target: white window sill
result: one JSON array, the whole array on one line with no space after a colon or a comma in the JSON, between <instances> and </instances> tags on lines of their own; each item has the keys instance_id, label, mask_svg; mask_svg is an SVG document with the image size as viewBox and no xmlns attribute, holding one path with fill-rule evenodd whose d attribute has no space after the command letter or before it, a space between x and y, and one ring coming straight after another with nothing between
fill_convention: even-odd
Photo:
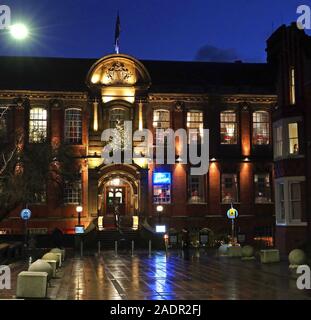
<instances>
[{"instance_id":1,"label":"white window sill","mask_svg":"<svg viewBox=\"0 0 311 320\"><path fill-rule=\"evenodd\" d=\"M308 226L308 223L306 222L293 222L289 223L276 223L276 226L283 227L303 227Z\"/></svg>"}]
</instances>

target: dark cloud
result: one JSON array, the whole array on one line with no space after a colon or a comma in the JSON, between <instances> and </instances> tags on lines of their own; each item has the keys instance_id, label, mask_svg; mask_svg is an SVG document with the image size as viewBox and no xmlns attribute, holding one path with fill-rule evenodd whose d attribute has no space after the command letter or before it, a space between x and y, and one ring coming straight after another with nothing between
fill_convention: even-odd
<instances>
[{"instance_id":1,"label":"dark cloud","mask_svg":"<svg viewBox=\"0 0 311 320\"><path fill-rule=\"evenodd\" d=\"M223 49L212 46L207 44L199 49L196 55L195 60L199 61L220 62L231 62L239 59L235 49Z\"/></svg>"}]
</instances>

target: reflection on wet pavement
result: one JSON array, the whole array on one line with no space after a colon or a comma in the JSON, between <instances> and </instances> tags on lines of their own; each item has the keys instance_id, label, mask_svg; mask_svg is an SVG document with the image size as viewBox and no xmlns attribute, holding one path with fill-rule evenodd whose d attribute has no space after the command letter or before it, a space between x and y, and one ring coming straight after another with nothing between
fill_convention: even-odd
<instances>
[{"instance_id":1,"label":"reflection on wet pavement","mask_svg":"<svg viewBox=\"0 0 311 320\"><path fill-rule=\"evenodd\" d=\"M184 260L178 252L171 252L167 255L161 252L155 253L149 258L147 253L138 253L133 257L129 254L121 254L116 257L113 252L105 252L99 257L90 255L83 258L78 257L67 260L59 272L57 279L53 279L52 285L48 290L49 299L68 300L185 300L254 299L311 299L311 291L298 291L295 279L290 277L287 263L263 265L255 261L244 262L238 259L233 259L204 254L199 257L195 256L188 260ZM0 291L0 298L12 298L15 293L17 273L26 266L21 265L12 271L12 291Z\"/></svg>"},{"instance_id":2,"label":"reflection on wet pavement","mask_svg":"<svg viewBox=\"0 0 311 320\"><path fill-rule=\"evenodd\" d=\"M72 259L65 267L64 276L54 298L59 299L92 299L116 300L120 299L131 300L172 300L187 299L192 300L197 299L201 300L220 299L311 299L309 292L302 292L296 289L295 280L289 277L287 263L263 266L256 262L244 262L234 259L220 258L203 255L200 259L194 258L189 261L185 261L176 253L171 253L167 256L163 253L158 253L149 258L147 254L138 254L132 258L130 255L122 254L117 257L111 252L107 252L100 257L88 257Z\"/></svg>"}]
</instances>

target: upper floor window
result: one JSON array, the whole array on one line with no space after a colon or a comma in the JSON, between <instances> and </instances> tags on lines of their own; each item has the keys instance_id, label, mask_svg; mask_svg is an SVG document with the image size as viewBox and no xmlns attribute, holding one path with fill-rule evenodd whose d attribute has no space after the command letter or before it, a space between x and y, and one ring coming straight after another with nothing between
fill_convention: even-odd
<instances>
[{"instance_id":1,"label":"upper floor window","mask_svg":"<svg viewBox=\"0 0 311 320\"><path fill-rule=\"evenodd\" d=\"M265 111L257 111L253 113L253 144L256 145L268 145L270 141L270 129L269 131L270 124L269 117L269 113Z\"/></svg>"},{"instance_id":2,"label":"upper floor window","mask_svg":"<svg viewBox=\"0 0 311 320\"><path fill-rule=\"evenodd\" d=\"M38 143L43 142L46 140L47 136L47 110L43 108L41 108L35 107L37 108L32 108L30 109L29 120L29 142L32 143Z\"/></svg>"},{"instance_id":3,"label":"upper floor window","mask_svg":"<svg viewBox=\"0 0 311 320\"><path fill-rule=\"evenodd\" d=\"M266 174L255 174L254 176L255 196L255 203L267 203L271 202L271 191L270 174L268 173Z\"/></svg>"},{"instance_id":4,"label":"upper floor window","mask_svg":"<svg viewBox=\"0 0 311 320\"><path fill-rule=\"evenodd\" d=\"M221 181L222 202L225 203L238 202L238 182L237 175L235 174L222 174Z\"/></svg>"},{"instance_id":5,"label":"upper floor window","mask_svg":"<svg viewBox=\"0 0 311 320\"><path fill-rule=\"evenodd\" d=\"M127 110L123 108L114 108L110 110L109 114L110 128L113 129L117 127L117 125L122 125L123 127L124 121L128 120L129 117L128 110Z\"/></svg>"},{"instance_id":6,"label":"upper floor window","mask_svg":"<svg viewBox=\"0 0 311 320\"><path fill-rule=\"evenodd\" d=\"M296 68L292 67L290 69L290 76L289 74L290 82L289 88L290 94L290 103L291 105L295 105L296 103L296 80L295 69Z\"/></svg>"},{"instance_id":7,"label":"upper floor window","mask_svg":"<svg viewBox=\"0 0 311 320\"><path fill-rule=\"evenodd\" d=\"M153 115L153 127L156 129L154 130L161 129L165 130L170 128L170 112L167 110L154 110ZM161 131L157 131L156 134L156 140L158 144L164 143L164 133Z\"/></svg>"},{"instance_id":8,"label":"upper floor window","mask_svg":"<svg viewBox=\"0 0 311 320\"><path fill-rule=\"evenodd\" d=\"M46 203L47 198L46 185L42 185L41 188L36 189L38 190L33 190L33 192L29 195L30 203L33 204L42 204Z\"/></svg>"},{"instance_id":9,"label":"upper floor window","mask_svg":"<svg viewBox=\"0 0 311 320\"><path fill-rule=\"evenodd\" d=\"M199 111L190 111L188 112L187 113L187 121L188 139L189 143L194 142L199 142L201 139L203 135L203 112Z\"/></svg>"},{"instance_id":10,"label":"upper floor window","mask_svg":"<svg viewBox=\"0 0 311 320\"><path fill-rule=\"evenodd\" d=\"M69 144L81 144L82 142L82 113L80 109L67 109L65 112L65 142Z\"/></svg>"},{"instance_id":11,"label":"upper floor window","mask_svg":"<svg viewBox=\"0 0 311 320\"><path fill-rule=\"evenodd\" d=\"M188 198L190 203L201 203L205 202L204 191L204 176L197 176L189 175L189 191Z\"/></svg>"},{"instance_id":12,"label":"upper floor window","mask_svg":"<svg viewBox=\"0 0 311 320\"><path fill-rule=\"evenodd\" d=\"M0 143L2 142L6 142L8 137L8 108L6 107L0 107Z\"/></svg>"},{"instance_id":13,"label":"upper floor window","mask_svg":"<svg viewBox=\"0 0 311 320\"><path fill-rule=\"evenodd\" d=\"M285 223L285 192L284 183L276 183L276 189L277 201L276 206L277 210L276 214L277 222L280 223Z\"/></svg>"},{"instance_id":14,"label":"upper floor window","mask_svg":"<svg viewBox=\"0 0 311 320\"><path fill-rule=\"evenodd\" d=\"M82 186L81 177L80 177L73 181L66 181L64 185L64 204L81 204L82 194Z\"/></svg>"},{"instance_id":15,"label":"upper floor window","mask_svg":"<svg viewBox=\"0 0 311 320\"><path fill-rule=\"evenodd\" d=\"M300 118L297 117L295 118L281 120L274 124L274 131L273 129L274 137L274 159L280 158L297 157L303 156L301 148L301 141L300 130L301 122Z\"/></svg>"},{"instance_id":16,"label":"upper floor window","mask_svg":"<svg viewBox=\"0 0 311 320\"><path fill-rule=\"evenodd\" d=\"M290 123L288 124L289 140L289 154L292 155L298 155L299 153L299 147L298 128L298 123Z\"/></svg>"},{"instance_id":17,"label":"upper floor window","mask_svg":"<svg viewBox=\"0 0 311 320\"><path fill-rule=\"evenodd\" d=\"M233 111L225 111L220 113L220 120L221 140L221 144L231 145L236 144L237 144L237 117L235 112Z\"/></svg>"}]
</instances>

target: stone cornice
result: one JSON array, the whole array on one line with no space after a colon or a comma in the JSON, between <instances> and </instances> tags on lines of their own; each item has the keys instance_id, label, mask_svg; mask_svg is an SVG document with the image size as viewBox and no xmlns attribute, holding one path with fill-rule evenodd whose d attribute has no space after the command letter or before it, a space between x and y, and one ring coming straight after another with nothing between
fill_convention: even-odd
<instances>
[{"instance_id":1,"label":"stone cornice","mask_svg":"<svg viewBox=\"0 0 311 320\"><path fill-rule=\"evenodd\" d=\"M183 94L163 94L159 93L155 94L151 93L148 97L149 97L149 102L174 102L178 101L189 102L207 102L217 96L217 100L221 103L256 103L269 104L277 102L277 95L267 95L263 94L261 95L257 94L229 95L220 94L218 95L198 94L191 94L187 95Z\"/></svg>"},{"instance_id":2,"label":"stone cornice","mask_svg":"<svg viewBox=\"0 0 311 320\"><path fill-rule=\"evenodd\" d=\"M160 93L154 94L152 93L148 95L149 101L150 102L174 102L178 101L191 102L205 102L209 99L207 95L197 94L164 94Z\"/></svg>"},{"instance_id":3,"label":"stone cornice","mask_svg":"<svg viewBox=\"0 0 311 320\"><path fill-rule=\"evenodd\" d=\"M24 99L24 98L31 99L50 100L59 99L72 100L87 101L88 97L87 93L85 92L62 92L52 91L48 92L44 91L37 91L15 90L0 90L0 99L12 99L20 97Z\"/></svg>"}]
</instances>

